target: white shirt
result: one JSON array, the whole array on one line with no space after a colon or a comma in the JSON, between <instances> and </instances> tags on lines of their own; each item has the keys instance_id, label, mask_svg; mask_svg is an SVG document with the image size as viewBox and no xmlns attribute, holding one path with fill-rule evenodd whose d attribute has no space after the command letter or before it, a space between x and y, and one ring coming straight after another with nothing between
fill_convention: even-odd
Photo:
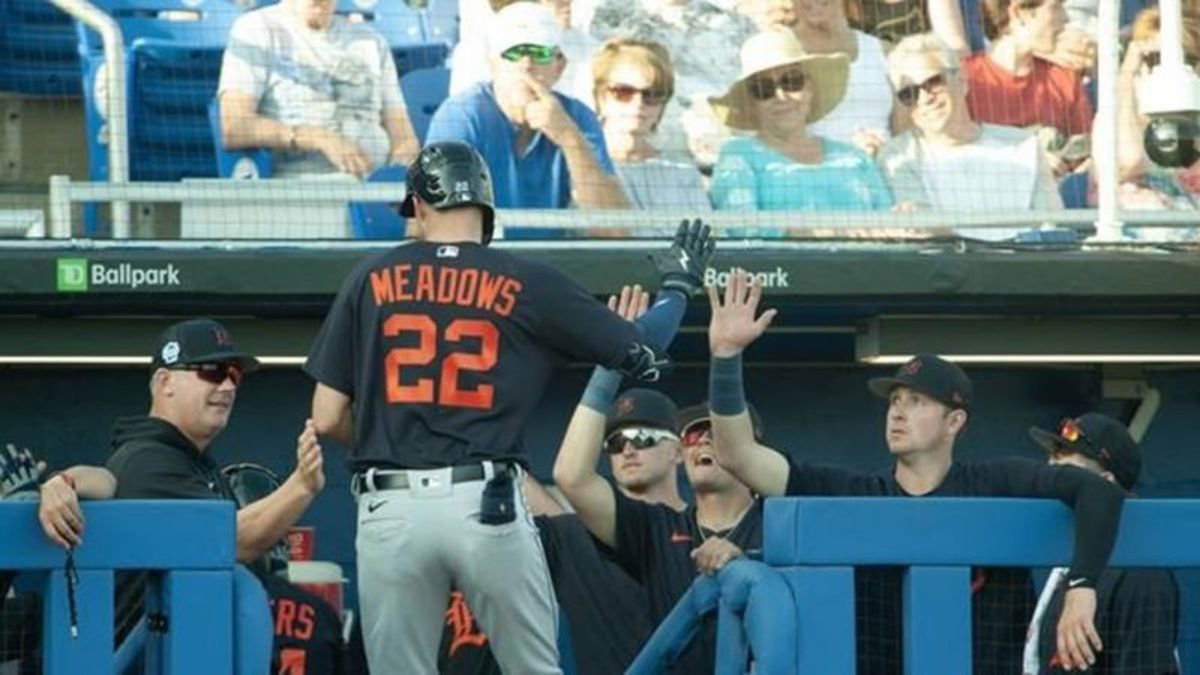
<instances>
[{"instance_id":1,"label":"white shirt","mask_svg":"<svg viewBox=\"0 0 1200 675\"><path fill-rule=\"evenodd\" d=\"M841 102L827 115L810 126L811 134L851 143L855 134L864 130L877 131L885 139L889 138L890 121L893 102L892 89L887 77L887 64L882 43L876 37L854 30L858 46L858 56L850 66L846 92Z\"/></svg>"}]
</instances>

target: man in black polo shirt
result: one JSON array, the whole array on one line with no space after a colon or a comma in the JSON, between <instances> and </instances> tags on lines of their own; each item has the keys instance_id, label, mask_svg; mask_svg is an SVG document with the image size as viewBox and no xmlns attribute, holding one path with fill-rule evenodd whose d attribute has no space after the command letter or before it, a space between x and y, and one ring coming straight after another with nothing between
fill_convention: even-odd
<instances>
[{"instance_id":1,"label":"man in black polo shirt","mask_svg":"<svg viewBox=\"0 0 1200 675\"><path fill-rule=\"evenodd\" d=\"M237 501L219 467L207 450L228 422L243 376L257 368L258 359L237 350L227 329L212 319L195 319L174 324L161 333L152 356L151 409L147 416L121 418L115 423L107 468L118 478L117 499L225 499ZM261 556L285 536L325 484L321 449L310 419L297 441L297 467L279 488L266 497L237 511L237 561L247 564ZM118 619L122 628L130 628L140 615L141 582L127 580L118 584Z\"/></svg>"},{"instance_id":2,"label":"man in black polo shirt","mask_svg":"<svg viewBox=\"0 0 1200 675\"><path fill-rule=\"evenodd\" d=\"M762 495L1046 497L1060 499L1073 507L1075 515L1075 554L1067 579L1068 589L1057 628L1058 638L1065 647L1062 657L1065 668L1087 668L1103 646L1095 628L1096 584L1112 550L1124 494L1119 488L1078 467L1049 465L1017 458L971 463L953 461L953 444L967 422L972 400L972 384L960 368L936 356L922 353L900 367L894 377L872 379L869 390L888 401L886 442L896 464L887 474L866 475L842 469L804 464L756 441L743 397L741 351L763 333L775 315L775 309L756 315L762 290L738 272L726 288L723 304L714 288L709 288L712 317L709 332L712 361L710 369L710 403L718 462ZM973 637L974 673L1020 673L1024 634L1032 612L1032 588L1027 569L986 569L972 584L980 587L973 596ZM902 667L899 574L872 570L856 576L859 599L859 673L897 673ZM863 596L868 595L870 611L864 611Z\"/></svg>"}]
</instances>

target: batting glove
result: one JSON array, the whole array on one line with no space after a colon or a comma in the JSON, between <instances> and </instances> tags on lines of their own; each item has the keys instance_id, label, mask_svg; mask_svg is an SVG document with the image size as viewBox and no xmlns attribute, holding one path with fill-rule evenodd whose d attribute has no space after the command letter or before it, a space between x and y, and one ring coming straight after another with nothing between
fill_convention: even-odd
<instances>
[{"instance_id":1,"label":"batting glove","mask_svg":"<svg viewBox=\"0 0 1200 675\"><path fill-rule=\"evenodd\" d=\"M687 297L703 286L703 278L714 251L715 241L711 236L711 228L698 219L690 221L685 220L681 222L671 245L668 249L651 254L650 258L660 273L662 290L677 290Z\"/></svg>"}]
</instances>

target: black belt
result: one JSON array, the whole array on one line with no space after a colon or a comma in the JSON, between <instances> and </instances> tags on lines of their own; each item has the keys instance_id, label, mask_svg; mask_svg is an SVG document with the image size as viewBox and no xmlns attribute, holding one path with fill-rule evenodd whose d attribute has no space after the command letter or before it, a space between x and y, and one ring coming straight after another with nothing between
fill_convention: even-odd
<instances>
[{"instance_id":1,"label":"black belt","mask_svg":"<svg viewBox=\"0 0 1200 675\"><path fill-rule=\"evenodd\" d=\"M382 469L376 471L373 477L373 482L376 490L402 490L411 487L407 470L392 470ZM451 483L458 483L482 480L486 477L484 464L479 463L452 466L451 474ZM368 490L366 472L355 473L352 479L352 490L357 494ZM515 463L494 460L493 465L497 472L504 471L515 473Z\"/></svg>"}]
</instances>

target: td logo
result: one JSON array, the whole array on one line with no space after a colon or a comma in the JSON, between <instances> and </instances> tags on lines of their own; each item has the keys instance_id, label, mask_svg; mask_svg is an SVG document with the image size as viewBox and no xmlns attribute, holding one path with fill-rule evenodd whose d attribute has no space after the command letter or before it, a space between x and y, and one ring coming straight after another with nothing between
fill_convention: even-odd
<instances>
[{"instance_id":1,"label":"td logo","mask_svg":"<svg viewBox=\"0 0 1200 675\"><path fill-rule=\"evenodd\" d=\"M57 291L62 292L87 292L89 288L88 271L88 261L83 258L65 258L57 260Z\"/></svg>"}]
</instances>

